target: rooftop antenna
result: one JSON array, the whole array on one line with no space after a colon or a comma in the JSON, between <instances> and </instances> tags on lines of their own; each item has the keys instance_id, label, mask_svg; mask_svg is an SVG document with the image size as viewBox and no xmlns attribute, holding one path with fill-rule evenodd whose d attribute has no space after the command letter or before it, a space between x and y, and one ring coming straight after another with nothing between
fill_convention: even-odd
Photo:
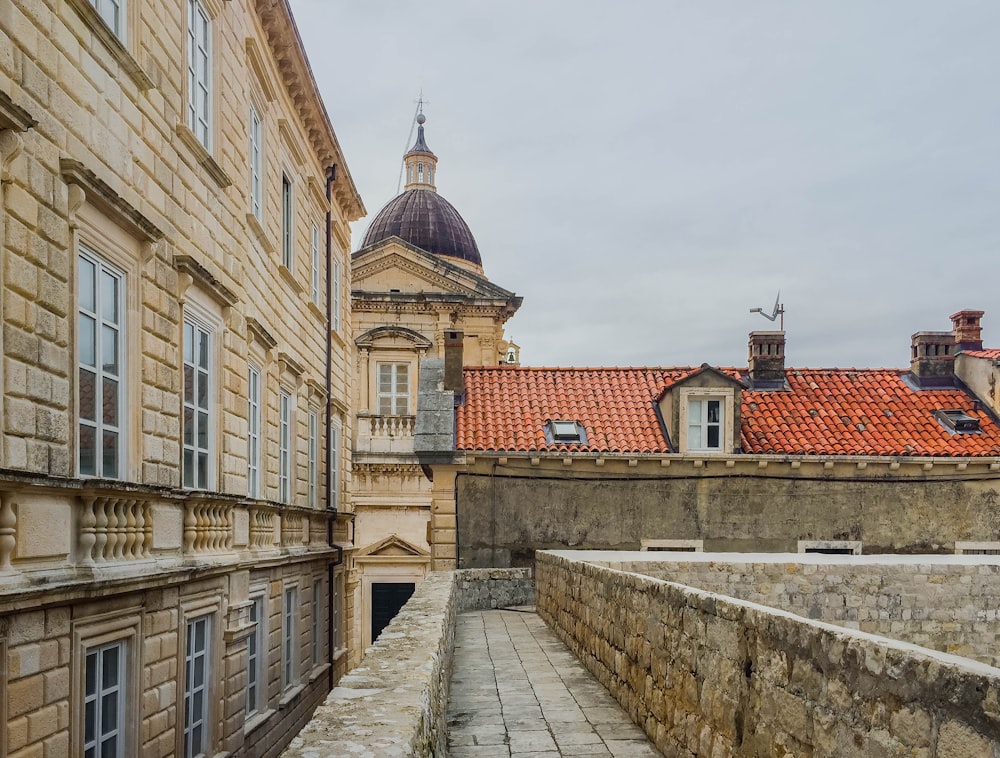
<instances>
[{"instance_id":1,"label":"rooftop antenna","mask_svg":"<svg viewBox=\"0 0 1000 758\"><path fill-rule=\"evenodd\" d=\"M780 331L784 331L783 320L785 311L783 303L780 303L780 290L779 290L771 313L769 314L764 311L764 309L759 307L750 309L751 314L756 313L773 322L780 316L779 327Z\"/></svg>"},{"instance_id":2,"label":"rooftop antenna","mask_svg":"<svg viewBox=\"0 0 1000 758\"><path fill-rule=\"evenodd\" d=\"M430 102L423 99L422 88L419 97L416 103L416 107L406 144L403 151L403 155L409 150L413 140L413 134L415 126L419 124L421 125L425 122L425 118L423 114L423 105ZM401 162L396 194L400 194L403 182L403 178L405 167L405 160Z\"/></svg>"}]
</instances>

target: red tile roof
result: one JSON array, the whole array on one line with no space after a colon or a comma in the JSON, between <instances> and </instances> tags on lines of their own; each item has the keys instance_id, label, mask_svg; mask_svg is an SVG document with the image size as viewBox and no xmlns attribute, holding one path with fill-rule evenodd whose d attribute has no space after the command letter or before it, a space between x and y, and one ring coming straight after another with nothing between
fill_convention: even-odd
<instances>
[{"instance_id":1,"label":"red tile roof","mask_svg":"<svg viewBox=\"0 0 1000 758\"><path fill-rule=\"evenodd\" d=\"M962 390L950 389L916 391L902 380L907 371L892 369L790 369L785 372L791 391L743 391L741 445L745 453L774 454L941 456L1000 456L1000 427ZM670 452L656 412L656 399L665 387L698 370L690 367L658 368L535 368L496 366L465 369L466 401L457 412L457 449L475 451L539 451L653 453ZM551 419L575 420L586 427L587 445L547 444L543 425ZM933 415L934 410L959 409L981 421L981 434L950 434ZM736 378L746 370L721 369Z\"/></svg>"},{"instance_id":2,"label":"red tile roof","mask_svg":"<svg viewBox=\"0 0 1000 758\"><path fill-rule=\"evenodd\" d=\"M961 352L972 357L996 360L1000 359L1000 349L982 349L978 350L967 350Z\"/></svg>"}]
</instances>

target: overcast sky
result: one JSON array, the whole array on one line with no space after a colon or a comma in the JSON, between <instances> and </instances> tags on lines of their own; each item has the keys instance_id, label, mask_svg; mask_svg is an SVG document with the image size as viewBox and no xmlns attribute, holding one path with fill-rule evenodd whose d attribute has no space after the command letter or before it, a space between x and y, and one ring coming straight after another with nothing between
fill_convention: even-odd
<instances>
[{"instance_id":1,"label":"overcast sky","mask_svg":"<svg viewBox=\"0 0 1000 758\"><path fill-rule=\"evenodd\" d=\"M1000 3L953 0L773 0L562 0L384 2L377 0L290 0L298 25L347 162L371 216L354 225L355 248L373 216L395 193L418 94L424 92L427 142L439 158L437 187L471 225L490 280L523 296L524 304L506 328L529 365L746 365L747 332L776 327L748 309L772 306L779 287L786 308L787 364L800 367L906 366L913 331L950 329L949 314L963 308L983 309L986 345L1000 346Z\"/></svg>"}]
</instances>

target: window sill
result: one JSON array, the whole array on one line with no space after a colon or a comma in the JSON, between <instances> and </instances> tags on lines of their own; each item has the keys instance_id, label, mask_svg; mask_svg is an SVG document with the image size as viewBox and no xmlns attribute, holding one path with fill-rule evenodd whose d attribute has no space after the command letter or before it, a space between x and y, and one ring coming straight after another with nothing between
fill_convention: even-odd
<instances>
[{"instance_id":1,"label":"window sill","mask_svg":"<svg viewBox=\"0 0 1000 758\"><path fill-rule=\"evenodd\" d=\"M224 189L232 185L232 181L189 127L185 124L178 124L175 131L179 138L194 154L198 163L204 168L220 187Z\"/></svg>"},{"instance_id":2,"label":"window sill","mask_svg":"<svg viewBox=\"0 0 1000 758\"><path fill-rule=\"evenodd\" d=\"M335 650L333 658L334 662L338 661L347 654L349 648L342 647Z\"/></svg>"},{"instance_id":3,"label":"window sill","mask_svg":"<svg viewBox=\"0 0 1000 758\"><path fill-rule=\"evenodd\" d=\"M282 263L279 267L279 274L285 281L297 294L301 295L304 291L302 286L294 277L291 271L285 266Z\"/></svg>"},{"instance_id":4,"label":"window sill","mask_svg":"<svg viewBox=\"0 0 1000 758\"><path fill-rule=\"evenodd\" d=\"M309 682L310 684L314 682L330 669L330 663L323 663L313 668L309 673Z\"/></svg>"},{"instance_id":5,"label":"window sill","mask_svg":"<svg viewBox=\"0 0 1000 758\"><path fill-rule=\"evenodd\" d=\"M276 250L268 238L264 229L259 219L252 213L247 213L246 218L247 224L262 247L268 254L273 254Z\"/></svg>"},{"instance_id":6,"label":"window sill","mask_svg":"<svg viewBox=\"0 0 1000 758\"><path fill-rule=\"evenodd\" d=\"M296 684L287 689L279 700L278 705L278 709L284 709L297 699L300 694L305 690L305 684Z\"/></svg>"},{"instance_id":7,"label":"window sill","mask_svg":"<svg viewBox=\"0 0 1000 758\"><path fill-rule=\"evenodd\" d=\"M255 730L268 721L269 718L277 712L273 709L266 709L268 710L255 712L250 718L246 720L243 731L245 736L250 734Z\"/></svg>"},{"instance_id":8,"label":"window sill","mask_svg":"<svg viewBox=\"0 0 1000 758\"><path fill-rule=\"evenodd\" d=\"M91 32L101 41L117 62L133 80L140 89L145 91L154 88L154 84L118 37L107 25L91 3L87 0L68 0L68 4L73 8Z\"/></svg>"}]
</instances>

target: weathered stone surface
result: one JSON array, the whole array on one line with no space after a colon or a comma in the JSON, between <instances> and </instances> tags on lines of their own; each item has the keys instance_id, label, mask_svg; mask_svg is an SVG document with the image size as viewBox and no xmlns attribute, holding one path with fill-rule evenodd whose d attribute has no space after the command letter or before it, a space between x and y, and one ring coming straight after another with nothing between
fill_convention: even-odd
<instances>
[{"instance_id":1,"label":"weathered stone surface","mask_svg":"<svg viewBox=\"0 0 1000 758\"><path fill-rule=\"evenodd\" d=\"M539 552L536 567L536 602L539 613L667 755L729 756L798 755L831 756L905 755L935 757L1000 755L1000 710L997 706L1000 670L980 663L818 622L782 611L629 572L645 565L614 562L602 553L598 566L568 552ZM808 576L813 584L823 581L821 567L783 564L782 593ZM706 570L749 578L756 566L705 560ZM961 569L932 572L928 566L924 572L960 580ZM649 646L649 663L643 660L645 644ZM663 625L648 622L648 617L663 619ZM869 579L880 581L874 570Z\"/></svg>"}]
</instances>

